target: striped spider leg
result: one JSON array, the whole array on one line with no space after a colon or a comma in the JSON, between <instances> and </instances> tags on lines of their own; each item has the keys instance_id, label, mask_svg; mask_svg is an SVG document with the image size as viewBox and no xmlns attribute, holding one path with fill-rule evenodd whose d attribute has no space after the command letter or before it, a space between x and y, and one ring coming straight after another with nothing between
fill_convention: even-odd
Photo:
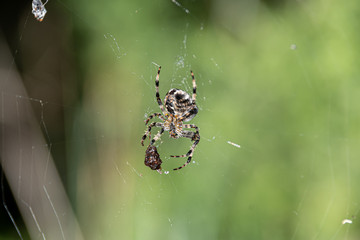
<instances>
[{"instance_id":1,"label":"striped spider leg","mask_svg":"<svg viewBox=\"0 0 360 240\"><path fill-rule=\"evenodd\" d=\"M200 136L199 131L197 126L193 124L184 124L183 127L186 128L194 128L195 130L195 132L189 131L185 131L187 130L182 131L182 137L185 137L191 139L191 141L194 141L190 149L186 154L174 156L174 155L170 156L176 158L184 157L188 157L187 161L181 166L177 168L173 169L174 170L178 170L184 167L190 163L195 149L200 140Z\"/></svg>"}]
</instances>

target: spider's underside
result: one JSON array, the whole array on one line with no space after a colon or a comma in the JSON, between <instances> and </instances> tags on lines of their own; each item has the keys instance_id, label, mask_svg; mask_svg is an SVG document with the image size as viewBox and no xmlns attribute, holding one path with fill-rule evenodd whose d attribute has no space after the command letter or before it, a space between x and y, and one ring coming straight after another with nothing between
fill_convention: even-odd
<instances>
[{"instance_id":1,"label":"spider's underside","mask_svg":"<svg viewBox=\"0 0 360 240\"><path fill-rule=\"evenodd\" d=\"M183 122L187 122L193 119L199 111L196 105L196 84L194 75L192 71L191 72L193 91L192 97L190 97L188 93L182 90L174 88L169 90L164 99L165 108L160 98L159 91L159 78L161 67L159 67L155 82L156 88L156 96L161 112L162 113L152 113L145 121L146 126L152 118L157 117L163 121L159 122L153 122L147 126L148 128L142 138L141 145L149 135L150 143L148 149L156 150L156 147L151 147L160 137L165 131L169 131L170 137L177 139L177 138L184 137L191 139L193 143L189 151L185 154L171 157L188 157L187 162L173 170L177 170L182 168L189 164L192 158L195 149L200 140L199 130L197 126L193 124L183 124ZM151 140L151 129L154 127L159 127L160 129L158 133ZM195 132L187 130L183 130L183 128L191 128L195 129Z\"/></svg>"}]
</instances>

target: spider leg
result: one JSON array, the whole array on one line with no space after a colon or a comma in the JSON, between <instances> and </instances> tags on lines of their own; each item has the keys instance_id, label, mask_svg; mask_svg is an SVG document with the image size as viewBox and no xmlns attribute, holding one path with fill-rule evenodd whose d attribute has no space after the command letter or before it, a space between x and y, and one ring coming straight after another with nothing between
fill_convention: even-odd
<instances>
[{"instance_id":1,"label":"spider leg","mask_svg":"<svg viewBox=\"0 0 360 240\"><path fill-rule=\"evenodd\" d=\"M150 120L154 117L158 117L159 118L163 121L165 121L165 120L161 113L154 113L150 115L145 121L145 125L147 125Z\"/></svg>"},{"instance_id":2,"label":"spider leg","mask_svg":"<svg viewBox=\"0 0 360 240\"><path fill-rule=\"evenodd\" d=\"M186 119L192 115L195 116L198 112L198 108L196 106L196 102L195 104L197 93L196 95L196 90L197 88L194 75L192 71L189 72L191 72L193 88L192 101L193 101L192 105L193 103L192 109L191 107L190 111L187 111L184 113L179 117L179 121L184 121L182 120Z\"/></svg>"},{"instance_id":3,"label":"spider leg","mask_svg":"<svg viewBox=\"0 0 360 240\"><path fill-rule=\"evenodd\" d=\"M181 138L182 137L188 138L192 140L195 138L196 133L191 131L187 131L185 130L183 131L182 132ZM182 157L186 157L190 155L192 151L189 151L188 153L181 155L171 155L170 157L178 158Z\"/></svg>"},{"instance_id":4,"label":"spider leg","mask_svg":"<svg viewBox=\"0 0 360 240\"><path fill-rule=\"evenodd\" d=\"M193 88L192 100L195 102L196 98L196 90L197 88L194 75L192 71L192 70L190 71L191 73Z\"/></svg>"},{"instance_id":5,"label":"spider leg","mask_svg":"<svg viewBox=\"0 0 360 240\"><path fill-rule=\"evenodd\" d=\"M150 145L153 145L155 142L156 141L159 139L160 139L161 136L164 132L164 127L162 126L161 128L152 140L150 141Z\"/></svg>"},{"instance_id":6,"label":"spider leg","mask_svg":"<svg viewBox=\"0 0 360 240\"><path fill-rule=\"evenodd\" d=\"M191 147L189 151L186 154L182 155L174 156L172 155L171 157L179 158L180 157L188 157L187 162L181 166L177 168L173 169L174 170L178 170L184 167L190 163L195 149L200 140L200 136L199 133L198 128L196 125L192 124L184 124L183 127L186 128L195 128L195 132L187 131L183 131L182 133L182 137L190 138L194 142Z\"/></svg>"},{"instance_id":7,"label":"spider leg","mask_svg":"<svg viewBox=\"0 0 360 240\"><path fill-rule=\"evenodd\" d=\"M196 140L193 144L191 148L187 154L179 156L170 156L173 157L187 157L188 155L188 158L186 162L187 163L185 163L181 166L177 168L173 169L174 170L178 170L184 167L190 163L193 155L194 150L199 142L199 140Z\"/></svg>"},{"instance_id":8,"label":"spider leg","mask_svg":"<svg viewBox=\"0 0 360 240\"><path fill-rule=\"evenodd\" d=\"M143 136L142 135L141 145L144 146L144 144L143 143L148 135L151 140L151 131L152 127L161 127L162 130L159 130L163 132L164 131L163 128L163 123L159 122L154 122L149 125L147 130ZM156 138L152 139L152 141L154 140ZM153 142L151 144L152 146ZM155 136L156 137L158 134Z\"/></svg>"},{"instance_id":9,"label":"spider leg","mask_svg":"<svg viewBox=\"0 0 360 240\"><path fill-rule=\"evenodd\" d=\"M165 115L165 112L166 114L161 98L160 100L159 87L159 78L161 67L160 65L158 71L155 82L156 90L156 94L157 102L163 114Z\"/></svg>"}]
</instances>

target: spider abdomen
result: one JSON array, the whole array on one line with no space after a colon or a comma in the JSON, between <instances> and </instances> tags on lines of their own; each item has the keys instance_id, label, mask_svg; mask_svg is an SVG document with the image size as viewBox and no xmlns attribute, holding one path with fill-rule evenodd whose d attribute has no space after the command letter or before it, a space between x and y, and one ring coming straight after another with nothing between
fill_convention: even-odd
<instances>
[{"instance_id":1,"label":"spider abdomen","mask_svg":"<svg viewBox=\"0 0 360 240\"><path fill-rule=\"evenodd\" d=\"M182 90L173 88L166 95L164 100L166 109L169 113L175 116L182 117L184 117L183 121L187 122L191 120L197 114L198 110L196 104L193 100L188 93Z\"/></svg>"}]
</instances>

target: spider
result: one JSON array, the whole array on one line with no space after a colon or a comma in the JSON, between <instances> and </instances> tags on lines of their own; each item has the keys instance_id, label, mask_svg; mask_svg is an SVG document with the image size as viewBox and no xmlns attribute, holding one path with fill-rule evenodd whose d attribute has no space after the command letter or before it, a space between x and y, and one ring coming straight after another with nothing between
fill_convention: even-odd
<instances>
[{"instance_id":1,"label":"spider","mask_svg":"<svg viewBox=\"0 0 360 240\"><path fill-rule=\"evenodd\" d=\"M187 122L193 119L199 111L195 103L196 99L196 84L194 75L192 71L190 71L192 79L193 91L191 99L188 93L182 90L174 88L168 91L164 100L165 108L160 98L159 89L159 78L161 67L159 67L155 81L156 93L156 99L162 113L152 113L145 121L145 126L153 117L157 117L163 122L153 122L148 125L148 128L142 138L141 143L144 147L143 143L149 135L150 143L149 147L153 145L161 136L165 131L169 131L170 137L176 139L182 137L189 138L193 143L190 149L186 154L175 156L171 155L170 157L180 158L181 157L188 157L187 161L181 166L172 170L178 170L189 164L192 158L195 149L200 140L199 128L193 124L183 124L183 122ZM161 128L152 140L151 138L151 130L153 127L157 127ZM195 129L195 132L187 130L183 130L183 128L191 128Z\"/></svg>"}]
</instances>

